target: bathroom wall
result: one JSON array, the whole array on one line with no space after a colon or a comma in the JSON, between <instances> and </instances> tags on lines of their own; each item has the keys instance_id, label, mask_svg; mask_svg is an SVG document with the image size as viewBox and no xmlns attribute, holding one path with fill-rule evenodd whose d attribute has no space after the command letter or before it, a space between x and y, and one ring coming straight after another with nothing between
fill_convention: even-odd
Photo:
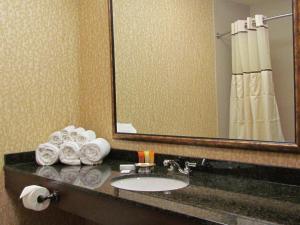
<instances>
[{"instance_id":1,"label":"bathroom wall","mask_svg":"<svg viewBox=\"0 0 300 225\"><path fill-rule=\"evenodd\" d=\"M114 148L133 150L152 148L157 152L169 154L182 155L198 157L204 157L212 159L218 159L238 161L259 164L290 167L296 167L300 168L300 155L269 152L238 150L176 145L152 143L147 143L128 141L112 140L112 119L111 84L110 55L108 16L108 6L106 0L90 0L89 3L82 1L84 18L81 24L83 28L81 32L82 42L82 47L81 64L85 72L81 74L81 95L80 104L82 105L81 116L81 123L88 128L96 130L97 134L108 139Z\"/></svg>"},{"instance_id":2,"label":"bathroom wall","mask_svg":"<svg viewBox=\"0 0 300 225\"><path fill-rule=\"evenodd\" d=\"M41 1L31 0L0 0L0 68L1 86L0 99L1 105L0 118L1 168L3 164L2 158L4 153L32 150L37 144L46 140L49 133L70 123L74 123L96 131L98 136L106 137L111 143L113 147L131 150L154 148L157 152L171 154L246 162L260 164L300 168L300 155L278 153L186 146L112 140L112 114L110 54L107 0L45 0ZM9 196L4 188L3 172L0 174L0 211L1 223L8 225L51 225L62 224L83 225L91 223L80 218L54 209L44 212L45 220L41 221L40 216L22 208L20 203L15 196Z\"/></svg>"},{"instance_id":3,"label":"bathroom wall","mask_svg":"<svg viewBox=\"0 0 300 225\"><path fill-rule=\"evenodd\" d=\"M75 123L79 121L79 78L79 25L78 8L79 0L45 0L41 1L29 0L0 0L0 64L1 85L0 100L2 109L0 111L0 148L1 154L17 150L27 150L35 148L37 144L46 141L49 133L70 123Z\"/></svg>"},{"instance_id":4,"label":"bathroom wall","mask_svg":"<svg viewBox=\"0 0 300 225\"><path fill-rule=\"evenodd\" d=\"M0 102L1 106L0 115L0 167L3 167L3 153L32 150L40 143L46 141L49 134L53 131L61 128L70 123L79 123L79 117L79 24L79 17L78 12L79 0L0 0L0 91ZM36 225L41 224L45 225L56 224L84 224L84 221L79 218L53 209L43 214L45 220L41 220L38 215L23 209L18 200L12 201L4 189L3 172L0 171L0 223L7 225Z\"/></svg>"},{"instance_id":5,"label":"bathroom wall","mask_svg":"<svg viewBox=\"0 0 300 225\"><path fill-rule=\"evenodd\" d=\"M111 84L109 32L108 19L108 6L106 0L76 1L72 0L56 1L44 1L40 2L28 0L24 1L16 0L12 1L6 0L0 0L1 18L1 52L0 50L2 89L0 95L4 110L0 110L1 116L1 143L8 146L1 146L2 153L33 149L37 144L45 140L50 132L70 123L78 123L83 126L96 130L98 134L109 139L114 147L128 149L135 149L153 147L159 152L250 162L294 167L299 166L299 156L291 154L257 152L238 150L226 150L214 148L145 143L112 140ZM76 14L76 7L80 7L80 21ZM80 58L78 51L79 35L81 40L80 45ZM27 132L16 132L20 129ZM78 82L79 69L81 71ZM78 106L78 92L80 97Z\"/></svg>"},{"instance_id":6,"label":"bathroom wall","mask_svg":"<svg viewBox=\"0 0 300 225\"><path fill-rule=\"evenodd\" d=\"M213 1L209 0L171 0L162 0L158 1L148 0L139 1L113 0L116 74L117 106L117 117L119 122L132 123L139 133L150 134L213 137L218 136L218 126L216 102L216 83L214 69L213 12ZM204 30L206 35L203 35Z\"/></svg>"},{"instance_id":7,"label":"bathroom wall","mask_svg":"<svg viewBox=\"0 0 300 225\"><path fill-rule=\"evenodd\" d=\"M217 97L218 109L219 131L219 137L228 138L229 136L229 130L230 92L232 68L231 55L231 35L226 35L219 39L215 38L215 59L216 61L215 70L217 85ZM239 18L245 18L250 15L250 7L246 5L238 3L228 0L227 1L221 0L214 0L214 21L215 33L219 33L222 34L228 32L231 28L230 24L235 21Z\"/></svg>"}]
</instances>

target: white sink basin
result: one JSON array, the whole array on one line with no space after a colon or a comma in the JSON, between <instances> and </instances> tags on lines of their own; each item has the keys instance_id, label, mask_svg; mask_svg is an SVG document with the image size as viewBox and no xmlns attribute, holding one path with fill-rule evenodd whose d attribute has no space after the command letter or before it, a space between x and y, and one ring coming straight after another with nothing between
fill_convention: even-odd
<instances>
[{"instance_id":1,"label":"white sink basin","mask_svg":"<svg viewBox=\"0 0 300 225\"><path fill-rule=\"evenodd\" d=\"M181 178L177 178L161 176L145 175L127 175L123 176L117 177L112 180L111 185L116 188L133 191L150 192L170 191L180 189L188 186L189 184L189 180L187 177Z\"/></svg>"}]
</instances>

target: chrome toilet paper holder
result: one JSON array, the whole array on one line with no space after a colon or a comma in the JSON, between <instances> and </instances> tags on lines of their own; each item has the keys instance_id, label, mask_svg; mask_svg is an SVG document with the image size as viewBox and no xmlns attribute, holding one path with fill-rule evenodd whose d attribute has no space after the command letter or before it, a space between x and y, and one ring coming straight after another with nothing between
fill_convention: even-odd
<instances>
[{"instance_id":1,"label":"chrome toilet paper holder","mask_svg":"<svg viewBox=\"0 0 300 225\"><path fill-rule=\"evenodd\" d=\"M38 196L37 201L39 203L41 203L49 199L51 202L57 203L59 200L59 195L57 191L54 191L54 192L50 194L47 196Z\"/></svg>"}]
</instances>

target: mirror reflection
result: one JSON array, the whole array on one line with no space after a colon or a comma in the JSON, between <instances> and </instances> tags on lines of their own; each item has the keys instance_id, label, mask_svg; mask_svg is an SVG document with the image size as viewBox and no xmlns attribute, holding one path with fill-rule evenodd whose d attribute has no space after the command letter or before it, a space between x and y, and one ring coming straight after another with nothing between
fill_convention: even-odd
<instances>
[{"instance_id":1,"label":"mirror reflection","mask_svg":"<svg viewBox=\"0 0 300 225\"><path fill-rule=\"evenodd\" d=\"M175 136L240 139L283 142L295 142L294 72L292 0L143 0L112 0L113 18L116 109L117 132Z\"/></svg>"}]
</instances>

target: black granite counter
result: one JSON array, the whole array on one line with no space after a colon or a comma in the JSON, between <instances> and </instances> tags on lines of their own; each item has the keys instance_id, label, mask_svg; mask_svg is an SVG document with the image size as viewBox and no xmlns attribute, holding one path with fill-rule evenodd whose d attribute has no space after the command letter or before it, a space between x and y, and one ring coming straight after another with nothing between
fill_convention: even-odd
<instances>
[{"instance_id":1,"label":"black granite counter","mask_svg":"<svg viewBox=\"0 0 300 225\"><path fill-rule=\"evenodd\" d=\"M123 152L113 151L109 158L106 159L102 165L96 166L67 166L59 164L52 166L41 167L34 162L33 153L24 153L7 155L5 161L5 170L28 174L51 180L84 190L88 193L97 193L109 196L136 204L136 207L150 207L168 213L184 215L194 220L199 219L199 224L228 224L232 225L265 224L300 224L300 186L298 186L300 173L296 170L260 167L250 165L211 161L207 166L194 171L190 179L190 185L182 189L165 193L161 192L150 193L144 192L134 192L116 189L110 185L111 179L120 175L118 166L122 163L129 163L136 160L134 157L122 157ZM169 172L163 167L157 166L154 172L172 176L173 174ZM161 165L161 160L158 155L157 163ZM172 157L170 156L161 156L161 158ZM263 172L264 170L268 175Z\"/></svg>"}]
</instances>

